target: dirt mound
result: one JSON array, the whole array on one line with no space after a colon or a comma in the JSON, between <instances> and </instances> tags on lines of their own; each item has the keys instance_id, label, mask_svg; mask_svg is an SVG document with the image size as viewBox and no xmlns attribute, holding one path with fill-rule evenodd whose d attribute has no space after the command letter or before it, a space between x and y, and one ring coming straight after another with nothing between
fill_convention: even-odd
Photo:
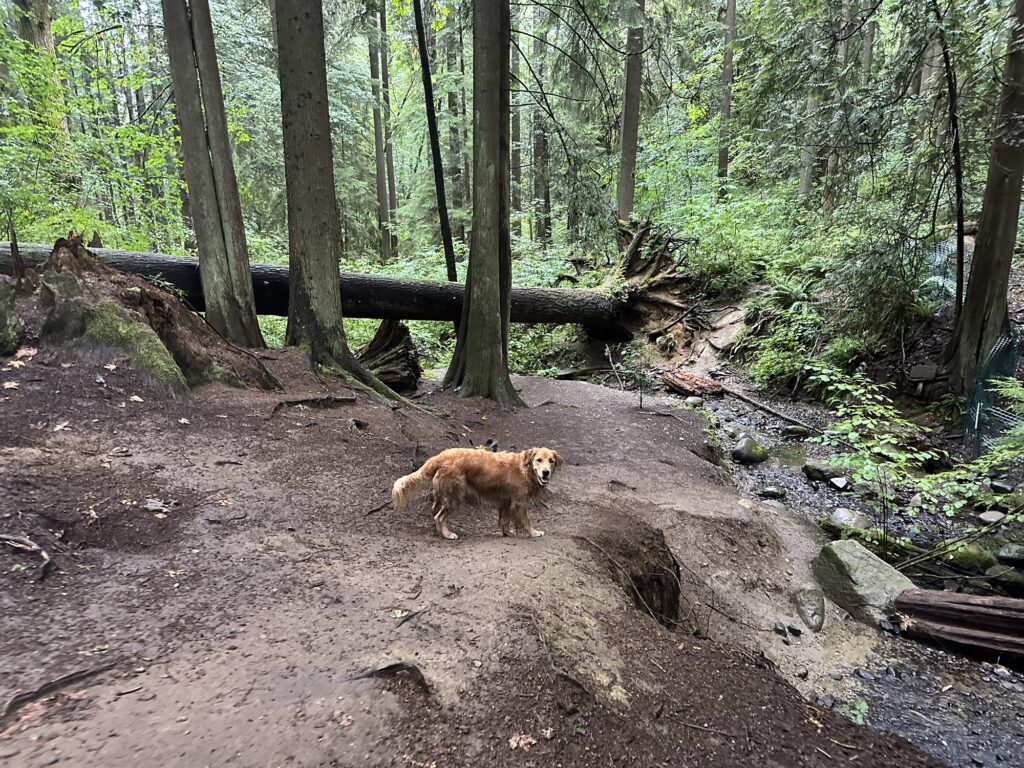
<instances>
[{"instance_id":1,"label":"dirt mound","mask_svg":"<svg viewBox=\"0 0 1024 768\"><path fill-rule=\"evenodd\" d=\"M938 765L912 747L808 704L756 648L787 654L762 629L788 605L787 578L770 575L806 536L749 507L721 483L720 470L697 456L705 439L699 417L683 412L639 412L630 396L579 383L516 380L533 409L509 415L488 404L429 392L419 401L433 414L392 408L351 393L335 381L316 378L296 352L268 353L268 366L287 387L286 395L211 386L189 401L173 400L126 370L78 360L66 368L38 357L4 374L20 385L2 395L0 438L3 455L0 531L29 536L53 552L57 567L42 583L7 567L0 576L0 702L28 692L0 721L0 753L17 765L262 764L424 767L558 765L819 766L856 758L858 765ZM451 523L459 542L438 540L426 506L398 514L387 506L389 485L438 449L482 443L492 437L504 451L548 444L568 461L531 514L548 530L544 539L503 538L492 510L469 505ZM120 497L167 502L168 512L123 507ZM330 408L277 404L335 395ZM8 564L28 563L28 555L1 552ZM696 606L702 619L699 637L688 620ZM684 610L671 618L676 589ZM807 654L818 641L805 635Z\"/></svg>"}]
</instances>

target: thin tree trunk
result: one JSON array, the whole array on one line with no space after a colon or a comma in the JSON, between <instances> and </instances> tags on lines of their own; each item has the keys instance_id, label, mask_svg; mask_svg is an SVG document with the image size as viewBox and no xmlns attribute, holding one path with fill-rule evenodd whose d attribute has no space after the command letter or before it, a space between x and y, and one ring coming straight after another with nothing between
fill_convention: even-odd
<instances>
[{"instance_id":1,"label":"thin tree trunk","mask_svg":"<svg viewBox=\"0 0 1024 768\"><path fill-rule=\"evenodd\" d=\"M59 113L58 128L65 142L70 141L70 125L64 95L64 90L57 64L56 50L52 27L52 14L48 0L13 0L13 4L17 10L17 27L19 36L34 47L46 53L52 65L51 77L54 89L53 97L59 101L55 106Z\"/></svg>"},{"instance_id":2,"label":"thin tree trunk","mask_svg":"<svg viewBox=\"0 0 1024 768\"><path fill-rule=\"evenodd\" d=\"M275 0L278 58L289 238L289 317L287 337L290 344L308 344L313 365L338 366L360 384L386 396L395 396L358 362L349 349L343 324L338 265L334 250L341 237L330 133L322 4L299 0Z\"/></svg>"},{"instance_id":3,"label":"thin tree trunk","mask_svg":"<svg viewBox=\"0 0 1024 768\"><path fill-rule=\"evenodd\" d=\"M535 241L545 245L549 244L551 239L551 206L548 139L546 119L542 109L539 105L533 110L533 196L535 212L533 234ZM544 62L545 35L541 29L543 7L538 5L535 12L535 37L533 45L533 69L539 82L537 88L543 88L545 71Z\"/></svg>"},{"instance_id":4,"label":"thin tree trunk","mask_svg":"<svg viewBox=\"0 0 1024 768\"><path fill-rule=\"evenodd\" d=\"M397 195L392 137L389 62L390 45L387 28L387 11L388 3L384 0L380 4L380 29L381 33L380 48L381 83L383 108L384 147L388 187L389 219L391 230L391 248L392 254L397 254L398 243L397 230Z\"/></svg>"},{"instance_id":5,"label":"thin tree trunk","mask_svg":"<svg viewBox=\"0 0 1024 768\"><path fill-rule=\"evenodd\" d=\"M870 84L871 80L874 61L874 53L875 43L878 32L878 22L873 19L866 24L864 41L862 53L862 83L866 86Z\"/></svg>"},{"instance_id":6,"label":"thin tree trunk","mask_svg":"<svg viewBox=\"0 0 1024 768\"><path fill-rule=\"evenodd\" d=\"M1021 117L1024 113L1024 0L1015 0L1001 95L972 267L964 304L957 320L947 353L951 391L971 394L976 376L999 338L1009 327L1007 295L1020 207L1022 182L1024 178L1024 142L1021 135Z\"/></svg>"},{"instance_id":7,"label":"thin tree trunk","mask_svg":"<svg viewBox=\"0 0 1024 768\"><path fill-rule=\"evenodd\" d=\"M375 182L377 202L377 215L379 231L379 250L382 263L391 260L391 244L392 240L385 156L383 131L381 115L379 49L377 30L375 28L368 36L371 88L372 92L375 157Z\"/></svg>"},{"instance_id":8,"label":"thin tree trunk","mask_svg":"<svg viewBox=\"0 0 1024 768\"><path fill-rule=\"evenodd\" d=\"M733 79L733 44L736 34L736 0L726 0L725 27L725 39L723 56L722 95L720 118L719 152L718 159L718 178L719 182L718 195L720 199L727 196L728 175L730 154L730 140L729 125L731 110Z\"/></svg>"},{"instance_id":9,"label":"thin tree trunk","mask_svg":"<svg viewBox=\"0 0 1024 768\"><path fill-rule=\"evenodd\" d=\"M511 273L510 246L508 242L509 170L508 148L509 102L509 11L508 0L476 0L473 4L473 115L473 154L474 158L472 239L464 315L455 354L445 380L446 385L458 385L461 396L480 396L493 399L505 407L520 406L522 402L510 381L507 364L507 347Z\"/></svg>"},{"instance_id":10,"label":"thin tree trunk","mask_svg":"<svg viewBox=\"0 0 1024 768\"><path fill-rule=\"evenodd\" d=\"M522 177L521 128L521 98L515 98L516 105L511 108L511 165L510 169L511 199L511 211L518 212L522 210ZM517 35L513 34L512 43L510 47L510 74L514 87L518 87L520 83L520 52L517 43Z\"/></svg>"},{"instance_id":11,"label":"thin tree trunk","mask_svg":"<svg viewBox=\"0 0 1024 768\"><path fill-rule=\"evenodd\" d=\"M947 87L947 98L949 127L952 144L952 168L954 177L955 206L957 239L956 280L956 287L954 309L954 318L958 317L963 304L965 273L965 250L963 172L959 115L959 103L957 81L945 32L943 15L936 0L932 0L932 9L938 23L938 40L941 48L943 65Z\"/></svg>"},{"instance_id":12,"label":"thin tree trunk","mask_svg":"<svg viewBox=\"0 0 1024 768\"><path fill-rule=\"evenodd\" d=\"M453 228L454 237L465 241L465 228L461 218L464 206L462 171L462 145L460 124L461 118L458 89L450 84L447 94L448 116L448 162L452 207L459 215ZM445 46L447 70L450 82L455 82L453 77L458 67L456 46L461 40L453 30L448 33Z\"/></svg>"},{"instance_id":13,"label":"thin tree trunk","mask_svg":"<svg viewBox=\"0 0 1024 768\"><path fill-rule=\"evenodd\" d=\"M426 112L437 203L439 222L448 281L457 281L457 275L451 228L448 213L445 189L445 183L434 98L429 55L426 43L425 28L420 0L413 0L414 12L420 60Z\"/></svg>"},{"instance_id":14,"label":"thin tree trunk","mask_svg":"<svg viewBox=\"0 0 1024 768\"><path fill-rule=\"evenodd\" d=\"M801 156L801 169L799 181L798 192L801 197L805 197L810 194L814 186L814 173L818 155L817 132L817 113L819 106L820 93L817 84L812 84L811 89L806 101L803 146ZM811 58L811 71L815 72L821 61L819 46L815 45Z\"/></svg>"},{"instance_id":15,"label":"thin tree trunk","mask_svg":"<svg viewBox=\"0 0 1024 768\"><path fill-rule=\"evenodd\" d=\"M643 27L639 26L629 29L627 36L627 54L625 64L625 79L620 130L620 159L618 171L616 195L619 219L629 221L632 215L635 196L635 175L638 145L638 134L642 80ZM635 0L639 14L644 14L645 0Z\"/></svg>"},{"instance_id":16,"label":"thin tree trunk","mask_svg":"<svg viewBox=\"0 0 1024 768\"><path fill-rule=\"evenodd\" d=\"M460 77L460 113L462 117L460 122L461 130L462 162L462 199L468 203L472 197L472 175L473 167L470 154L470 129L468 105L466 89L465 45L463 35L463 27L460 22L458 30L458 53Z\"/></svg>"},{"instance_id":17,"label":"thin tree trunk","mask_svg":"<svg viewBox=\"0 0 1024 768\"><path fill-rule=\"evenodd\" d=\"M210 16L207 0L163 0L165 31L184 155L184 167L201 261L207 321L228 341L243 346L263 346L249 275L249 261L236 178L233 163Z\"/></svg>"},{"instance_id":18,"label":"thin tree trunk","mask_svg":"<svg viewBox=\"0 0 1024 768\"><path fill-rule=\"evenodd\" d=\"M851 0L841 0L841 15L840 39L836 49L836 55L840 73L836 87L836 102L829 131L829 152L826 163L825 188L823 211L829 217L834 210L840 184L838 171L840 163L839 143L845 117L845 102L847 87L845 70L847 66L850 47L849 36L851 13Z\"/></svg>"}]
</instances>

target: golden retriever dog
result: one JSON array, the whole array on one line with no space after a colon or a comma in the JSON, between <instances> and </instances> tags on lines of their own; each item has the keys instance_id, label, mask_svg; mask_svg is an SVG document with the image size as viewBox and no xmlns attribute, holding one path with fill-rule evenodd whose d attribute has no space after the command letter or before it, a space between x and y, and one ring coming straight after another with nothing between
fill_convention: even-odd
<instances>
[{"instance_id":1,"label":"golden retriever dog","mask_svg":"<svg viewBox=\"0 0 1024 768\"><path fill-rule=\"evenodd\" d=\"M432 514L438 534L444 538L453 540L458 538L447 526L447 518L461 507L468 490L475 492L480 499L494 503L499 510L499 522L503 536L511 536L510 525L513 521L531 537L543 536L544 532L533 527L528 512L528 500L542 491L563 461L556 451L545 448L533 448L519 453L490 451L477 448L452 448L444 451L426 461L420 469L397 480L391 493L395 510L404 509L410 502L424 495L429 487L433 492Z\"/></svg>"}]
</instances>

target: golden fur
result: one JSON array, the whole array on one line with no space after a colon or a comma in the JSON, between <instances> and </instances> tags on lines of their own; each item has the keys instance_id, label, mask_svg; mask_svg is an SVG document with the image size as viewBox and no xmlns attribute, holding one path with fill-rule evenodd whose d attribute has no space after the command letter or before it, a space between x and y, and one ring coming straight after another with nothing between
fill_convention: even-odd
<instances>
[{"instance_id":1,"label":"golden fur","mask_svg":"<svg viewBox=\"0 0 1024 768\"><path fill-rule=\"evenodd\" d=\"M544 532L534 528L528 514L528 500L540 492L563 462L557 452L546 448L534 448L518 453L455 448L446 450L431 458L418 470L397 480L391 493L395 509L401 510L432 487L433 495L432 514L438 534L447 539L458 538L447 528L447 518L461 506L468 490L475 492L480 499L494 503L499 509L499 522L503 535L511 535L510 525L513 521L532 537L544 536Z\"/></svg>"}]
</instances>

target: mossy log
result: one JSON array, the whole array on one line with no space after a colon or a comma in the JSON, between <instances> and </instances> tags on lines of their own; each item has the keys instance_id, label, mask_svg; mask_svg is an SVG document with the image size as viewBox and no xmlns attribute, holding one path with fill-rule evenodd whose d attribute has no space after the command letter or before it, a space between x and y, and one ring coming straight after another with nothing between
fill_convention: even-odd
<instances>
[{"instance_id":1,"label":"mossy log","mask_svg":"<svg viewBox=\"0 0 1024 768\"><path fill-rule=\"evenodd\" d=\"M347 317L410 320L457 321L460 317L465 286L457 283L438 283L343 272L340 276L343 310ZM611 341L628 341L633 317L629 303L603 291L548 288L513 288L511 299L511 321L523 323L580 324L594 338ZM158 277L180 290L188 304L200 312L204 307L198 260L161 254L102 249L93 252L104 263L121 271L151 278ZM254 264L251 268L257 312L262 315L288 316L288 268ZM26 264L32 268L46 260L51 249L47 246L22 244L20 250ZM12 263L9 243L0 242L0 274L10 274Z\"/></svg>"}]
</instances>

